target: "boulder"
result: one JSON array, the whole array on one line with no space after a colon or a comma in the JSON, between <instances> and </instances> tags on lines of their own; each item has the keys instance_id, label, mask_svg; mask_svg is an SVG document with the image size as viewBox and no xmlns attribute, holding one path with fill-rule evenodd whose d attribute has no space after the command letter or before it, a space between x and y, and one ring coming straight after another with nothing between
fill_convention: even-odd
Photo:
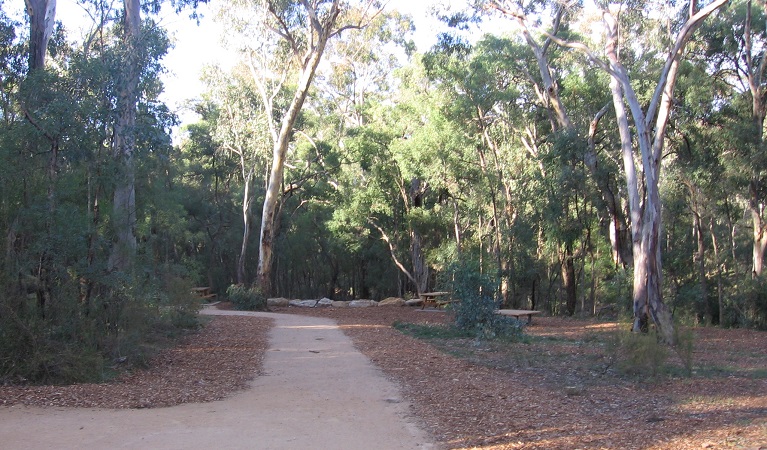
<instances>
[{"instance_id":1,"label":"boulder","mask_svg":"<svg viewBox=\"0 0 767 450\"><path fill-rule=\"evenodd\" d=\"M329 307L333 306L333 301L327 298L323 298L318 301L316 306L319 307Z\"/></svg>"},{"instance_id":2,"label":"boulder","mask_svg":"<svg viewBox=\"0 0 767 450\"><path fill-rule=\"evenodd\" d=\"M317 300L291 300L289 303L290 306L299 307L307 307L311 308L316 306L318 302Z\"/></svg>"},{"instance_id":3,"label":"boulder","mask_svg":"<svg viewBox=\"0 0 767 450\"><path fill-rule=\"evenodd\" d=\"M290 302L290 300L286 298L268 298L267 301L267 307L285 307L289 306Z\"/></svg>"},{"instance_id":4,"label":"boulder","mask_svg":"<svg viewBox=\"0 0 767 450\"><path fill-rule=\"evenodd\" d=\"M370 307L377 306L378 303L372 300L354 300L350 302L349 303L349 307Z\"/></svg>"},{"instance_id":5,"label":"boulder","mask_svg":"<svg viewBox=\"0 0 767 450\"><path fill-rule=\"evenodd\" d=\"M406 303L404 299L395 297L390 297L380 301L377 306L405 306Z\"/></svg>"},{"instance_id":6,"label":"boulder","mask_svg":"<svg viewBox=\"0 0 767 450\"><path fill-rule=\"evenodd\" d=\"M349 307L349 301L333 301L331 306L337 308L345 308Z\"/></svg>"},{"instance_id":7,"label":"boulder","mask_svg":"<svg viewBox=\"0 0 767 450\"><path fill-rule=\"evenodd\" d=\"M423 300L419 298L415 298L413 299L412 299L405 301L405 305L408 306L420 306L423 304Z\"/></svg>"}]
</instances>

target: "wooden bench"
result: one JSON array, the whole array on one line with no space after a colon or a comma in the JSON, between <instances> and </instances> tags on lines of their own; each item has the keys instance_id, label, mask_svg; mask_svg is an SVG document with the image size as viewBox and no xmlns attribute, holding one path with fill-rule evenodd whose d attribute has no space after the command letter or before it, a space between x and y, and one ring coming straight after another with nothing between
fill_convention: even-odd
<instances>
[{"instance_id":1,"label":"wooden bench","mask_svg":"<svg viewBox=\"0 0 767 450\"><path fill-rule=\"evenodd\" d=\"M210 287L196 287L191 289L191 293L195 295L200 298L208 300L210 299L214 299L218 296L212 292Z\"/></svg>"},{"instance_id":2,"label":"wooden bench","mask_svg":"<svg viewBox=\"0 0 767 450\"><path fill-rule=\"evenodd\" d=\"M439 308L453 302L452 300L438 300L438 296L439 297L451 294L448 292L429 292L419 294L419 296L422 301L421 309L424 309L426 307L427 303L432 305L436 308Z\"/></svg>"},{"instance_id":3,"label":"wooden bench","mask_svg":"<svg viewBox=\"0 0 767 450\"><path fill-rule=\"evenodd\" d=\"M531 323L533 315L540 314L542 311L530 310L504 309L500 309L495 311L496 314L513 317L518 320L522 316L527 316L527 324Z\"/></svg>"}]
</instances>

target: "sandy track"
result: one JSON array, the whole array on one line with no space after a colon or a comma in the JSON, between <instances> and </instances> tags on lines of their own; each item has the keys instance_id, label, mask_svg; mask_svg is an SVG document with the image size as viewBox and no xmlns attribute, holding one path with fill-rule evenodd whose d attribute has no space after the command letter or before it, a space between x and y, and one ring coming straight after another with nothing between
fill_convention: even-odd
<instances>
[{"instance_id":1,"label":"sandy track","mask_svg":"<svg viewBox=\"0 0 767 450\"><path fill-rule=\"evenodd\" d=\"M132 410L65 408L36 408L22 407L0 408L0 445L4 448L136 448L171 449L215 448L282 449L320 448L349 449L410 449L433 448L430 437L418 427L396 385L386 379L370 361L358 351L332 320L294 315L207 310L206 314L229 315L252 315L274 319L275 325L270 334L270 347L264 362L263 375L254 379L249 389L224 400L208 403L188 404L167 408Z\"/></svg>"}]
</instances>

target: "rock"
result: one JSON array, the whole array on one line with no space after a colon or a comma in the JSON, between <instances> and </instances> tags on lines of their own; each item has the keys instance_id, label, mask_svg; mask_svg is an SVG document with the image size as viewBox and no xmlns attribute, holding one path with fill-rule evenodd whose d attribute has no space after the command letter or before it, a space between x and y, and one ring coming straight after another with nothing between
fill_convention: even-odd
<instances>
[{"instance_id":1,"label":"rock","mask_svg":"<svg viewBox=\"0 0 767 450\"><path fill-rule=\"evenodd\" d=\"M582 394L584 389L578 386L566 386L565 388L565 392L567 396L578 396Z\"/></svg>"},{"instance_id":2,"label":"rock","mask_svg":"<svg viewBox=\"0 0 767 450\"><path fill-rule=\"evenodd\" d=\"M291 300L289 303L290 306L299 307L307 307L311 308L316 306L318 302L317 300Z\"/></svg>"},{"instance_id":3,"label":"rock","mask_svg":"<svg viewBox=\"0 0 767 450\"><path fill-rule=\"evenodd\" d=\"M368 307L377 306L378 303L372 300L354 300L349 303L350 308L351 307Z\"/></svg>"},{"instance_id":4,"label":"rock","mask_svg":"<svg viewBox=\"0 0 767 450\"><path fill-rule=\"evenodd\" d=\"M412 299L405 301L405 305L408 306L421 306L423 302L423 300L419 298L415 299Z\"/></svg>"},{"instance_id":5,"label":"rock","mask_svg":"<svg viewBox=\"0 0 767 450\"><path fill-rule=\"evenodd\" d=\"M290 300L286 298L268 298L267 301L267 307L285 307L289 306L290 302Z\"/></svg>"},{"instance_id":6,"label":"rock","mask_svg":"<svg viewBox=\"0 0 767 450\"><path fill-rule=\"evenodd\" d=\"M327 298L323 298L318 301L316 306L319 307L329 307L333 306L333 301Z\"/></svg>"},{"instance_id":7,"label":"rock","mask_svg":"<svg viewBox=\"0 0 767 450\"><path fill-rule=\"evenodd\" d=\"M406 303L404 299L400 298L392 297L390 297L383 300L378 303L378 306L405 306Z\"/></svg>"},{"instance_id":8,"label":"rock","mask_svg":"<svg viewBox=\"0 0 767 450\"><path fill-rule=\"evenodd\" d=\"M331 306L337 308L345 308L349 307L349 303L351 302L345 301L333 301Z\"/></svg>"}]
</instances>

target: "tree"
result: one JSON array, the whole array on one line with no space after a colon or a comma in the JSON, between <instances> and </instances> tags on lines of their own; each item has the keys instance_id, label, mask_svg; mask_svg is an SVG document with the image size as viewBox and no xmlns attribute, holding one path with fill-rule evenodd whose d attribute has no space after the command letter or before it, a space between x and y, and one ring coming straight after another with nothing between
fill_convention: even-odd
<instances>
[{"instance_id":1,"label":"tree","mask_svg":"<svg viewBox=\"0 0 767 450\"><path fill-rule=\"evenodd\" d=\"M55 25L56 0L25 0L30 24L29 57L28 67L30 72L44 67L48 44Z\"/></svg>"},{"instance_id":2,"label":"tree","mask_svg":"<svg viewBox=\"0 0 767 450\"><path fill-rule=\"evenodd\" d=\"M583 43L574 43L555 38L557 44L578 49L586 53L591 61L611 75L610 88L619 129L631 218L634 264L634 285L633 300L634 320L633 331L647 330L649 319L655 323L663 338L672 345L675 341L671 312L662 300L662 271L660 242L661 206L659 182L663 148L666 137L666 131L673 103L673 92L686 46L695 31L707 17L729 1L716 0L698 10L692 1L689 5L687 19L681 23L675 35L668 35L670 46L649 104L644 110L631 82L629 74L620 57L621 44L620 31L622 9L604 7L601 11L605 32L605 53L607 61L600 59ZM635 166L632 135L628 117L629 111L633 120L635 131L633 135L638 144L642 171L641 187Z\"/></svg>"},{"instance_id":3,"label":"tree","mask_svg":"<svg viewBox=\"0 0 767 450\"><path fill-rule=\"evenodd\" d=\"M363 28L380 10L379 2L374 0L363 0L355 7L340 0L307 0L284 2L268 0L256 7L265 9L268 26L275 37L289 49L290 56L297 69L297 78L292 97L288 106L282 113L279 128L272 152L272 161L262 211L257 282L265 293L271 292L271 281L274 245L277 231L278 206L282 196L281 186L283 181L286 159L293 133L293 129L308 94L317 70L329 41L346 30Z\"/></svg>"},{"instance_id":4,"label":"tree","mask_svg":"<svg viewBox=\"0 0 767 450\"><path fill-rule=\"evenodd\" d=\"M123 11L122 38L125 62L124 68L118 81L119 91L117 103L117 118L113 133L112 154L118 165L113 198L113 214L115 241L110 255L109 264L110 270L127 271L131 269L137 248L136 235L136 199L134 154L136 150L136 139L135 135L139 80L146 53L141 30L142 21L141 16L142 6L140 0L123 0ZM204 2L207 0L173 0L177 12L187 5L197 6L200 1ZM161 4L161 0L153 0L143 7L146 11L158 12Z\"/></svg>"},{"instance_id":5,"label":"tree","mask_svg":"<svg viewBox=\"0 0 767 450\"><path fill-rule=\"evenodd\" d=\"M749 125L738 138L739 148L734 154L742 165L750 166L750 172L741 189L747 190L747 207L752 226L752 253L751 272L754 279L763 273L765 250L767 250L767 220L765 216L765 168L767 164L764 157L765 153L764 127L767 114L767 92L765 88L765 73L767 69L767 30L765 30L765 5L761 1L756 9L752 0L735 2L725 10L722 19L709 26L706 34L707 44L706 54L712 61L717 77L723 78L737 86L737 91L742 92L749 97ZM736 174L739 179L744 174Z\"/></svg>"},{"instance_id":6,"label":"tree","mask_svg":"<svg viewBox=\"0 0 767 450\"><path fill-rule=\"evenodd\" d=\"M141 57L142 50L141 35L140 0L124 0L124 11L122 40L126 55L125 67L121 78L118 82L119 90L117 105L118 118L115 124L112 151L113 156L118 163L118 169L113 197L113 213L115 240L109 260L109 269L120 271L128 271L132 266L137 247L136 236L136 212L135 169L134 164L136 115Z\"/></svg>"},{"instance_id":7,"label":"tree","mask_svg":"<svg viewBox=\"0 0 767 450\"><path fill-rule=\"evenodd\" d=\"M258 183L258 177L266 172L268 165L268 153L273 144L274 118L267 112L273 109L265 107L263 103L264 97L270 102L274 100L273 96L261 96L258 92L265 92L263 85L254 86L250 69L242 64L233 69L230 75L223 74L219 68L209 68L205 78L210 90L209 106L216 114L207 114L213 128L211 136L220 152L233 156L237 162L242 182L242 196L241 205L243 230L235 279L237 284L245 285L247 281L246 267L253 217L253 206L260 194Z\"/></svg>"}]
</instances>

